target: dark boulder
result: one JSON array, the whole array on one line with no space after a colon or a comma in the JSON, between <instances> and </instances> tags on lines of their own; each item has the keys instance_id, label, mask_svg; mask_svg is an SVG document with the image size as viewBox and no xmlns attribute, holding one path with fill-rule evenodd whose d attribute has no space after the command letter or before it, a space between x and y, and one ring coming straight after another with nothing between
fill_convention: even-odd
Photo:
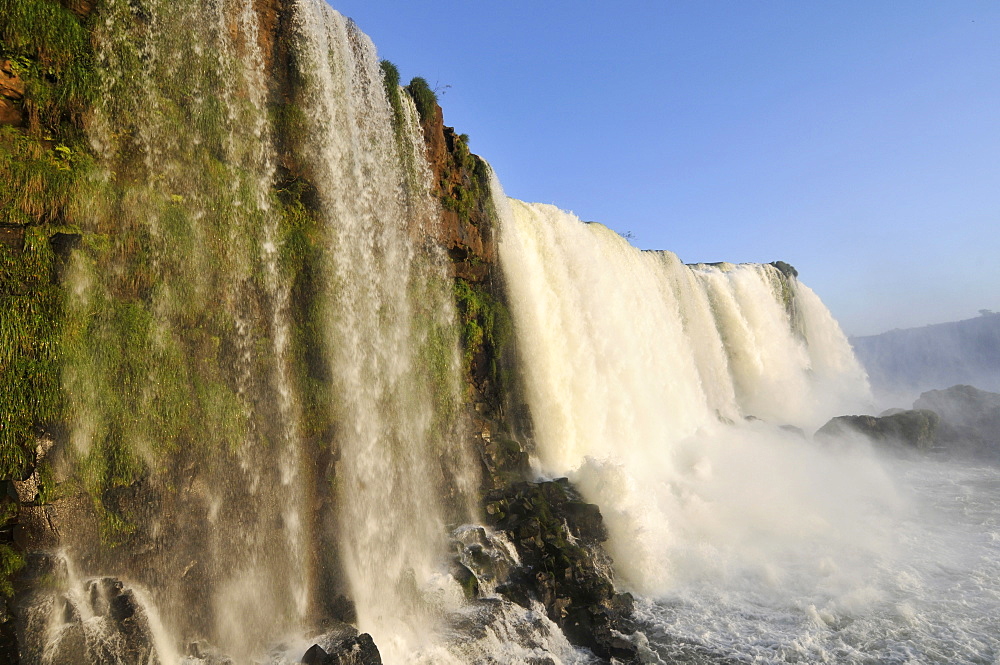
<instances>
[{"instance_id":1,"label":"dark boulder","mask_svg":"<svg viewBox=\"0 0 1000 665\"><path fill-rule=\"evenodd\" d=\"M346 638L339 642L328 651L317 644L312 646L304 655L301 662L305 665L381 665L382 663L379 652L370 635L366 633Z\"/></svg>"},{"instance_id":2,"label":"dark boulder","mask_svg":"<svg viewBox=\"0 0 1000 665\"><path fill-rule=\"evenodd\" d=\"M500 490L494 490L486 494L487 520L491 526L506 533L518 552L522 565L509 573L509 581L496 589L501 595L525 607L530 607L533 600L541 603L550 619L560 627L572 643L588 648L601 658L623 662L638 662L636 647L623 636L634 632L632 596L616 593L611 572L611 560L601 545L608 537L598 506L585 502L568 480L563 479L538 483L520 482Z\"/></svg>"},{"instance_id":3,"label":"dark boulder","mask_svg":"<svg viewBox=\"0 0 1000 665\"><path fill-rule=\"evenodd\" d=\"M939 444L951 453L966 453L978 456L1000 457L1000 394L984 391L968 385L957 385L946 389L923 392L914 404L914 408L930 410L938 414L941 420L937 437Z\"/></svg>"},{"instance_id":4,"label":"dark boulder","mask_svg":"<svg viewBox=\"0 0 1000 665\"><path fill-rule=\"evenodd\" d=\"M935 412L927 410L909 410L882 417L862 415L835 417L815 433L817 438L835 438L852 434L861 434L877 444L891 446L901 446L925 452L935 445L937 428L940 419Z\"/></svg>"}]
</instances>

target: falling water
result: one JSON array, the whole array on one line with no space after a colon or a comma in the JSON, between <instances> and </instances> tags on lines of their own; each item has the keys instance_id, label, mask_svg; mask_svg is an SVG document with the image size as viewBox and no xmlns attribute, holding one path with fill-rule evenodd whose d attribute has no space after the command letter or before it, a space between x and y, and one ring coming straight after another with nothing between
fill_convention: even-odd
<instances>
[{"instance_id":1,"label":"falling water","mask_svg":"<svg viewBox=\"0 0 1000 665\"><path fill-rule=\"evenodd\" d=\"M834 414L863 412L870 397L864 376L836 322L811 290L771 265L685 265L668 252L640 252L604 226L584 223L557 208L505 199L495 183L502 223L501 252L537 443L535 466L543 476L570 475L588 499L600 505L611 534L609 547L622 585L640 595L639 612L652 649L668 662L991 662L999 652L994 611L1000 590L989 574L997 566L996 512L997 470L924 462L903 462L875 454L861 439L819 445L809 435Z\"/></svg>"},{"instance_id":2,"label":"falling water","mask_svg":"<svg viewBox=\"0 0 1000 665\"><path fill-rule=\"evenodd\" d=\"M101 165L89 196L82 197L85 242L64 271L68 288L65 380L73 448L63 454L61 474L80 479L98 519L63 525L64 565L81 573L60 578L65 599L85 594L110 580L127 585L164 636L148 656L169 663L210 649L246 663L284 639L297 643L344 593L352 603L360 629L373 634L387 662L401 662L431 643L444 615L463 606L462 588L448 575L449 527L472 521L479 468L465 445L457 320L445 255L431 236L440 211L430 192L431 177L416 108L405 93L393 106L372 43L352 23L318 0L290 3L278 45L268 14L248 1L138 3L109 0L96 13L97 66L102 91L87 132ZM288 90L276 101L267 69L281 47L292 64ZM56 596L38 601L56 627L41 636L77 630L79 612L63 616ZM302 204L284 200L306 178L318 227L302 231ZM293 300L308 259L310 312ZM329 386L304 403L301 390L316 372ZM309 259L297 255L296 234L312 233ZM94 638L114 644L113 631Z\"/></svg>"},{"instance_id":3,"label":"falling water","mask_svg":"<svg viewBox=\"0 0 1000 665\"><path fill-rule=\"evenodd\" d=\"M833 509L796 496L798 488L770 480L785 472L807 485L808 474L791 470L815 452L795 440L802 436L777 426L815 429L833 414L852 411L868 393L864 376L840 330L812 292L771 265L684 265L670 252L639 252L605 226L583 223L555 207L509 200L502 210L501 255L517 331L527 394L535 422L539 471L551 475L571 475L604 512L613 536L611 547L622 577L638 590L654 593L668 586L679 556L676 548L688 537L703 544L699 531L711 530L722 539L755 528L759 532L795 530L791 523L766 512L753 516L750 506L796 506L796 511ZM853 462L831 457L829 466L815 468L816 476ZM770 500L750 496L770 491Z\"/></svg>"},{"instance_id":4,"label":"falling water","mask_svg":"<svg viewBox=\"0 0 1000 665\"><path fill-rule=\"evenodd\" d=\"M374 46L352 23L320 3L303 2L298 5L300 67L304 74L303 104L309 121L305 161L320 196L320 208L329 232L325 281L331 286L326 311L328 354L334 379L340 458L337 468L337 528L345 572L357 609L359 629L372 634L388 662L400 662L431 637L441 597L455 596L455 583L440 571L446 546L446 495L457 479L445 478L440 461L457 452L446 410L458 402L457 328L442 254L413 242L427 232L438 211L430 202L430 180L411 100L403 98L405 128L398 139ZM416 144L420 146L419 159L412 158Z\"/></svg>"}]
</instances>

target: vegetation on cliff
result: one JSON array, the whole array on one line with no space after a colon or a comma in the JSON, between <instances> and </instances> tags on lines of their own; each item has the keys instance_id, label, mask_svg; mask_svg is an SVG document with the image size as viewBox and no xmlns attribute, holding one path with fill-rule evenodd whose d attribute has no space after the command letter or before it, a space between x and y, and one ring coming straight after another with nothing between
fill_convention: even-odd
<instances>
[{"instance_id":1,"label":"vegetation on cliff","mask_svg":"<svg viewBox=\"0 0 1000 665\"><path fill-rule=\"evenodd\" d=\"M92 53L86 21L53 0L0 0L0 174L0 318L0 482L6 488L0 508L0 596L12 593L11 577L24 562L11 541L18 513L11 484L36 471L36 438L58 424L65 404L60 381L64 319L64 293L57 280L64 261L59 253L66 249L80 214L78 202L91 188L89 180L93 167L82 132L82 120L94 96ZM37 470L44 481L34 501L44 502L52 491L51 471L46 468Z\"/></svg>"},{"instance_id":2,"label":"vegetation on cliff","mask_svg":"<svg viewBox=\"0 0 1000 665\"><path fill-rule=\"evenodd\" d=\"M207 431L225 456L248 444L261 451L277 448L282 438L272 423L278 396L251 398L246 376L271 376L276 330L262 313L280 305L268 279L287 282L289 376L299 398L298 435L314 447L316 480L332 482L336 420L324 335L323 252L328 250L317 211L317 192L291 147L303 141L304 118L295 93L297 66L279 17L268 48L278 70L264 100L252 100L237 66L244 53L192 53L183 78L143 50L149 26L124 3L110 3L97 22L87 0L0 0L0 224L0 478L6 490L0 504L0 596L14 592L12 579L25 562L12 537L21 512L64 496L80 500L106 551L124 559L168 536L197 538L201 534L152 533L150 511L180 510L200 466L225 463L207 454ZM490 167L469 150L469 138L444 126L436 94L420 76L401 89L397 67L384 60L380 66L398 137L404 115L402 90L412 98L423 128L441 218L430 235L448 253L456 322L446 323L420 311L424 360L443 429L465 409L484 470L483 487L513 498L524 493L531 425L517 396L512 322L496 260L496 217L490 196ZM510 513L538 525L546 547L531 552L531 565L600 586L598 604L615 597L608 576L598 576L599 538L582 547L561 532L556 517L580 499L565 485L539 490L558 505L551 510L539 499L522 499ZM628 624L601 619L579 598L570 613L576 618L622 629ZM93 44L99 39L115 39L114 57L96 70ZM31 476L39 482L34 498L14 500L13 486ZM458 404L447 381L458 361L467 384ZM268 107L266 127L246 127L259 101ZM189 38L180 30L160 36L165 52ZM340 592L338 573L322 570L319 585ZM56 487L52 455L73 471ZM261 164L260 145L277 148L276 163ZM586 630L566 624L572 640L589 645ZM259 258L273 251L277 279ZM42 438L53 445L50 457L39 453ZM455 350L455 324L462 347L457 361ZM587 529L601 521L591 510ZM229 90L224 109L218 90Z\"/></svg>"}]
</instances>

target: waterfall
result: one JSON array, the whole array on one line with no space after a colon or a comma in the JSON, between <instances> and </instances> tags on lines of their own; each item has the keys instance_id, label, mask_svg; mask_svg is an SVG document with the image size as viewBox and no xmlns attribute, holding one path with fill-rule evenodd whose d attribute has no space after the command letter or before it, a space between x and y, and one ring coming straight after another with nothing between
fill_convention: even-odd
<instances>
[{"instance_id":1,"label":"waterfall","mask_svg":"<svg viewBox=\"0 0 1000 665\"><path fill-rule=\"evenodd\" d=\"M304 621L310 611L310 480L303 469L299 399L291 376L289 281L279 268L280 216L271 190L277 174L257 13L250 2L110 2L102 3L96 41L101 91L88 134L103 168L88 207L86 235L98 240L75 253L66 277L70 285L68 352L64 380L71 407L76 464L102 518L100 535L81 533L69 539L70 553L92 574L116 574L146 586L170 633L208 641L243 661ZM138 481L147 495L148 514L128 514L130 502L113 497ZM121 558L116 543L146 541L149 554Z\"/></svg>"},{"instance_id":2,"label":"waterfall","mask_svg":"<svg viewBox=\"0 0 1000 665\"><path fill-rule=\"evenodd\" d=\"M0 545L0 653L26 664L289 665L323 656L388 664L588 664L599 662L995 662L999 653L1000 470L941 436L929 452L857 437L811 436L831 416L869 411L868 380L831 313L788 264L686 264L669 251L639 251L617 233L554 207L509 199L461 134L445 126L425 80L402 88L367 36L323 0L11 0L0 23L6 96L0 105L0 161L11 165L0 241L2 369ZM983 397L975 418L988 420L992 397ZM922 445L932 418L918 413ZM949 437L979 436L956 426Z\"/></svg>"},{"instance_id":3,"label":"waterfall","mask_svg":"<svg viewBox=\"0 0 1000 665\"><path fill-rule=\"evenodd\" d=\"M398 140L393 128L393 112L382 83L382 75L372 42L350 22L320 3L302 2L298 4L299 64L305 79L302 102L308 123L305 161L312 181L316 184L327 233L327 257L323 281L329 284L324 321L327 347L334 384L340 458L336 470L337 530L345 573L357 608L359 629L372 634L388 662L400 662L430 638L443 599L458 593L457 585L439 571L446 545L447 506L442 499L458 479L446 478L440 460L459 454L447 411L459 402L457 329L443 252L416 244L439 213L430 196L430 176L416 124L416 109L408 97L403 98L404 131Z\"/></svg>"},{"instance_id":4,"label":"waterfall","mask_svg":"<svg viewBox=\"0 0 1000 665\"><path fill-rule=\"evenodd\" d=\"M831 453L807 444L803 437L834 415L862 407L869 394L865 377L840 329L811 289L772 265L685 265L670 252L639 251L614 232L551 206L506 199L494 182L501 222L500 256L513 314L526 396L534 421L537 472L552 477L568 474L603 511L612 536L610 546L621 579L633 590L656 596L674 587L678 579L713 567L717 574L732 574L755 562L766 569L800 545L809 524L835 525L856 537L853 518L869 500L891 501L877 466L864 456Z\"/></svg>"},{"instance_id":5,"label":"waterfall","mask_svg":"<svg viewBox=\"0 0 1000 665\"><path fill-rule=\"evenodd\" d=\"M429 236L440 209L430 193L430 174L416 108L405 93L394 112L373 45L352 23L318 0L289 3L284 45L274 45L267 14L248 0L106 1L99 8L95 42L100 93L87 133L99 164L79 205L86 239L64 270L68 290L64 380L72 446L61 456L62 474L79 480L98 519L64 527L65 561L76 573L64 583L66 599L119 578L156 618L159 659L167 664L206 648L247 663L282 640L297 640L349 597L360 629L374 635L387 663L400 662L432 640L442 614L463 604L461 588L447 574L448 526L470 521L478 468L464 447L458 331L446 256ZM293 64L291 92L275 101L269 69L282 46ZM48 599L55 627L40 636L64 633L60 602Z\"/></svg>"}]
</instances>

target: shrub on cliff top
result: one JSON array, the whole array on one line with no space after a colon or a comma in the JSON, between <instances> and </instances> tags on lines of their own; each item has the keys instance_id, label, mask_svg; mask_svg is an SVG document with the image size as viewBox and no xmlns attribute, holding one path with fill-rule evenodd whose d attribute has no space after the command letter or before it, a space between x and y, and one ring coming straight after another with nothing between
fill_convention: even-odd
<instances>
[{"instance_id":1,"label":"shrub on cliff top","mask_svg":"<svg viewBox=\"0 0 1000 665\"><path fill-rule=\"evenodd\" d=\"M414 101L421 119L424 120L433 116L438 101L436 95L424 78L420 77L414 77L406 88L407 93L412 97Z\"/></svg>"},{"instance_id":2,"label":"shrub on cliff top","mask_svg":"<svg viewBox=\"0 0 1000 665\"><path fill-rule=\"evenodd\" d=\"M393 112L396 126L399 126L402 120L402 104L400 96L399 85L400 75L397 67L390 60L381 60L380 65L383 75L383 81L387 97Z\"/></svg>"}]
</instances>

